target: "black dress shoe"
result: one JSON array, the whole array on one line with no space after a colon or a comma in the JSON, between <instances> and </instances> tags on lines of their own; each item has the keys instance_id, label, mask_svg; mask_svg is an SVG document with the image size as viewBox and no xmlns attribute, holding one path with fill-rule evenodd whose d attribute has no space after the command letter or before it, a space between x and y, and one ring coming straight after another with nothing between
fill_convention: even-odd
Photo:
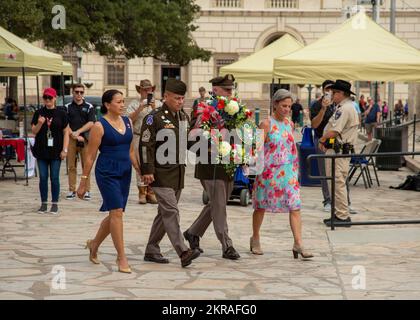
<instances>
[{"instance_id":1,"label":"black dress shoe","mask_svg":"<svg viewBox=\"0 0 420 320\"><path fill-rule=\"evenodd\" d=\"M341 224L344 222L347 223L351 222L351 218L349 216L348 218L344 220L340 219L335 215L334 216L334 226L339 227L346 227L348 228L352 226L350 225L345 225ZM326 226L331 227L331 218L329 219L324 219L323 221Z\"/></svg>"},{"instance_id":2,"label":"black dress shoe","mask_svg":"<svg viewBox=\"0 0 420 320\"><path fill-rule=\"evenodd\" d=\"M192 260L193 260L200 256L200 251L197 249L189 249L181 254L181 263L182 267L185 267L191 264Z\"/></svg>"},{"instance_id":3,"label":"black dress shoe","mask_svg":"<svg viewBox=\"0 0 420 320\"><path fill-rule=\"evenodd\" d=\"M153 262L163 264L168 264L169 262L169 260L160 255L145 255L144 257L144 261Z\"/></svg>"},{"instance_id":4,"label":"black dress shoe","mask_svg":"<svg viewBox=\"0 0 420 320\"><path fill-rule=\"evenodd\" d=\"M238 252L231 246L227 248L225 252L224 252L222 257L226 259L236 260L240 258L240 256Z\"/></svg>"},{"instance_id":5,"label":"black dress shoe","mask_svg":"<svg viewBox=\"0 0 420 320\"><path fill-rule=\"evenodd\" d=\"M191 249L197 249L201 252L199 253L203 253L203 251L200 247L199 244L200 240L199 236L193 235L189 233L188 234L188 230L183 233L184 238L188 241Z\"/></svg>"}]
</instances>

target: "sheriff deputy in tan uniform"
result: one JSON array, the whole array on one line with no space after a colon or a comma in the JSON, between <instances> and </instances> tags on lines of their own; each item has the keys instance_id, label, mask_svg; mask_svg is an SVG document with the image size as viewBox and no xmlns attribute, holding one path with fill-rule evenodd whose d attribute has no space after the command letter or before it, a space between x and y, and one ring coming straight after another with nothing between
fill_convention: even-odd
<instances>
[{"instance_id":1,"label":"sheriff deputy in tan uniform","mask_svg":"<svg viewBox=\"0 0 420 320\"><path fill-rule=\"evenodd\" d=\"M158 213L153 223L145 253L144 260L157 263L169 263L168 259L163 257L160 250L159 244L166 232L181 261L182 268L187 266L200 255L199 249L191 249L185 244L179 223L180 219L178 207L178 202L184 185L185 161L181 161L186 153L187 142L188 116L182 109L187 85L181 81L171 78L166 81L164 97L165 101L162 107L153 111L143 120L139 150L141 171L144 182L152 187L156 195L158 203ZM169 144L156 138L159 133L167 136L168 132L176 138L176 143L171 144L167 153L169 159L161 159L158 148L164 144ZM185 130L184 137L180 136L181 130ZM184 144L186 149L181 149ZM186 141L181 141L182 137Z\"/></svg>"},{"instance_id":2,"label":"sheriff deputy in tan uniform","mask_svg":"<svg viewBox=\"0 0 420 320\"><path fill-rule=\"evenodd\" d=\"M197 248L203 252L199 245L200 237L202 237L212 221L218 239L222 245L222 257L226 259L236 260L240 258L239 253L234 248L231 239L228 234L228 230L226 204L233 190L233 179L228 176L225 171L223 165L209 164L198 163L195 168L195 178L199 179L209 198L209 202L202 210L200 214L188 230L184 231L184 236L189 242L191 248ZM234 77L231 73L223 77L217 77L209 81L213 87L213 92L214 96L232 97L234 85ZM196 119L192 119L191 124L192 128ZM214 100L215 106L217 105L217 100Z\"/></svg>"},{"instance_id":3,"label":"sheriff deputy in tan uniform","mask_svg":"<svg viewBox=\"0 0 420 320\"><path fill-rule=\"evenodd\" d=\"M358 115L350 98L351 94L355 95L351 90L351 84L343 80L337 80L335 84L330 87L333 91L333 100L337 107L324 130L324 134L319 140L319 148L329 154L335 154L336 152L332 144L336 139L336 149L340 149L338 153L347 154L354 151L354 145L357 143L359 119ZM350 158L337 158L335 161L335 209L334 224L338 227L340 222L351 222L349 215L346 182L349 169ZM329 177L331 173L331 159L326 159L326 173ZM331 218L323 220L327 226L331 226ZM346 225L345 227L351 227Z\"/></svg>"}]
</instances>

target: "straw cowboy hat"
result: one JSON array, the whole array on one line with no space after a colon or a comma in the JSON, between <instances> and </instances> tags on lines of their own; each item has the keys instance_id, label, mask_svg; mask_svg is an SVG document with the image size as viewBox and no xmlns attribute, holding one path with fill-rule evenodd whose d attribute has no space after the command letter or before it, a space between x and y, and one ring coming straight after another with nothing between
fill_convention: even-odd
<instances>
[{"instance_id":1,"label":"straw cowboy hat","mask_svg":"<svg viewBox=\"0 0 420 320\"><path fill-rule=\"evenodd\" d=\"M139 94L140 92L140 90L143 89L147 89L152 88L153 91L155 91L156 86L153 86L150 80L146 79L140 81L140 85L136 85L136 89Z\"/></svg>"}]
</instances>

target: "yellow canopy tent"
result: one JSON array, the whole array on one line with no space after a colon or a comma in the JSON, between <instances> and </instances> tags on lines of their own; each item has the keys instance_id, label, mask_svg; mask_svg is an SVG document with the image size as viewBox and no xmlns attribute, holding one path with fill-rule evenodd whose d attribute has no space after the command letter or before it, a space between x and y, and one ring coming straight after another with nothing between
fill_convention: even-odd
<instances>
[{"instance_id":1,"label":"yellow canopy tent","mask_svg":"<svg viewBox=\"0 0 420 320\"><path fill-rule=\"evenodd\" d=\"M22 39L1 27L0 28L0 67L11 68L25 68L25 72L43 72L48 71L61 72L62 65L62 56L37 47Z\"/></svg>"},{"instance_id":2,"label":"yellow canopy tent","mask_svg":"<svg viewBox=\"0 0 420 320\"><path fill-rule=\"evenodd\" d=\"M66 76L72 76L73 74L73 67L71 63L64 61L62 61L62 66L60 70L56 71L49 71L45 70L41 72L35 72L33 71L29 72L25 72L26 77L27 76L42 76L57 75L61 75L61 73ZM19 70L22 68L4 68L0 67L0 76L4 76L15 77L22 76L22 72Z\"/></svg>"},{"instance_id":3,"label":"yellow canopy tent","mask_svg":"<svg viewBox=\"0 0 420 320\"><path fill-rule=\"evenodd\" d=\"M361 81L420 82L420 51L403 41L380 26L364 13L361 12L345 22L336 30L307 46L290 54L275 59L273 73L275 77L285 83L320 83L326 79L339 79Z\"/></svg>"},{"instance_id":4,"label":"yellow canopy tent","mask_svg":"<svg viewBox=\"0 0 420 320\"><path fill-rule=\"evenodd\" d=\"M23 79L24 130L26 145L28 145L27 134L26 92L26 74L31 75L43 72L50 73L60 73L63 81L63 61L62 56L37 47L22 39L1 27L0 28L0 72L3 71L5 76L7 72L15 73L11 76L22 75ZM25 170L26 186L28 186L28 170ZM25 148L25 163L27 163L27 148ZM62 82L62 88L65 86Z\"/></svg>"},{"instance_id":5,"label":"yellow canopy tent","mask_svg":"<svg viewBox=\"0 0 420 320\"><path fill-rule=\"evenodd\" d=\"M220 71L220 75L233 74L237 82L256 82L271 83L273 78L273 60L277 57L288 54L302 48L304 44L302 44L289 34L285 34L284 36L262 49L249 56L242 59L232 64L222 67Z\"/></svg>"}]
</instances>

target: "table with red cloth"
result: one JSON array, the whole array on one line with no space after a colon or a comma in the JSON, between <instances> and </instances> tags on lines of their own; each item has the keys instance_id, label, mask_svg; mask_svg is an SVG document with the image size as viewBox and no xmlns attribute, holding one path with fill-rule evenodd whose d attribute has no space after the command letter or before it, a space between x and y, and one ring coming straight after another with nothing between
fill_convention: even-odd
<instances>
[{"instance_id":1,"label":"table with red cloth","mask_svg":"<svg viewBox=\"0 0 420 320\"><path fill-rule=\"evenodd\" d=\"M20 138L14 138L16 139L10 138L6 138L4 139L0 139L0 146L12 146L14 147L16 151L17 157L18 162L21 162L25 160L25 140Z\"/></svg>"},{"instance_id":2,"label":"table with red cloth","mask_svg":"<svg viewBox=\"0 0 420 320\"><path fill-rule=\"evenodd\" d=\"M0 147L4 147L11 146L15 149L17 157L17 162L21 162L25 160L25 140L21 138L3 138L5 139L0 139ZM16 167L24 167L24 165L12 165L10 162L11 159L7 156L3 159L4 163L2 170L1 168L2 176L0 177L4 178L5 172L9 172L13 173L15 177L15 182L17 178L17 177L16 173L14 169Z\"/></svg>"}]
</instances>

